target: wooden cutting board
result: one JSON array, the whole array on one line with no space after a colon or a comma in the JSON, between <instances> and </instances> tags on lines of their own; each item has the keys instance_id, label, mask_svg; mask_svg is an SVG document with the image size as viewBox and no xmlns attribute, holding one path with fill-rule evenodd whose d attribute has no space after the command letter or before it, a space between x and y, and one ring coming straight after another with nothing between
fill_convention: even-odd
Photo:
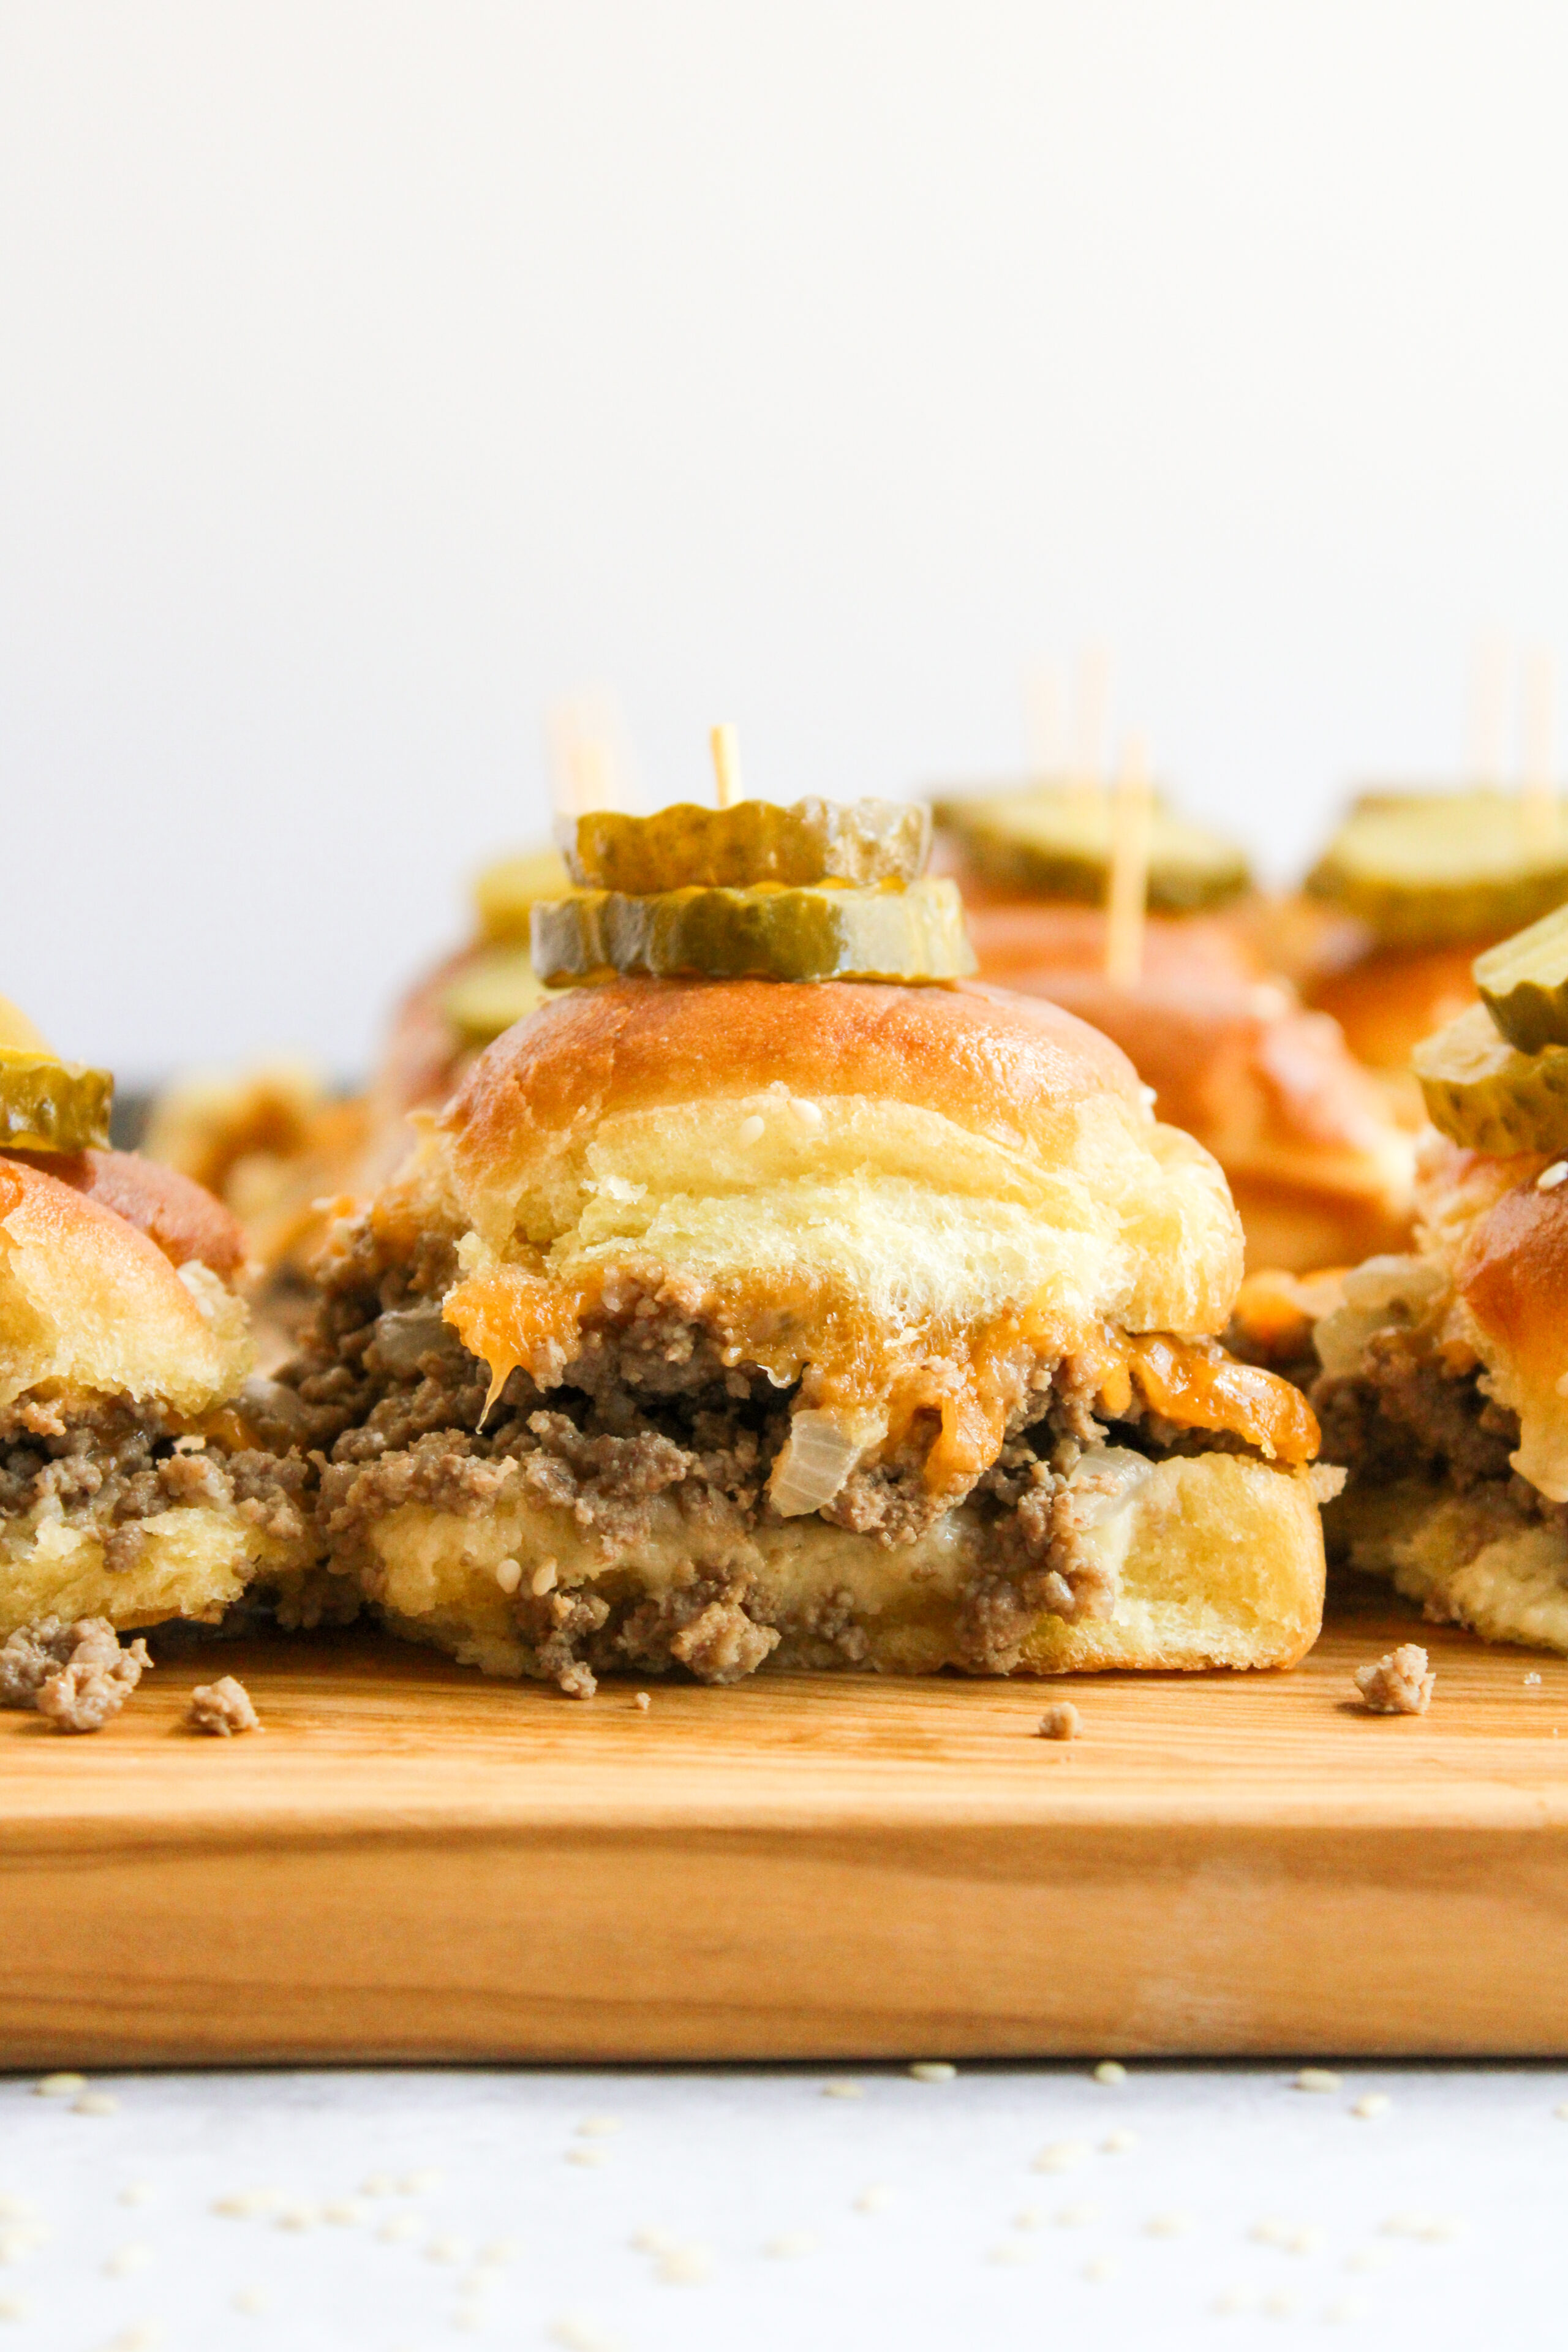
<instances>
[{"instance_id":1,"label":"wooden cutting board","mask_svg":"<svg viewBox=\"0 0 1568 2352\"><path fill-rule=\"evenodd\" d=\"M1051 1685L765 1676L727 1691L656 1685L646 1713L627 1683L584 1705L459 1670L361 1633L189 1653L166 1660L110 1730L73 1741L33 1716L0 1716L0 2062L9 2066L269 2061L763 2059L1139 2053L1568 2053L1568 1664L1416 1626L1382 1597L1338 1618L1305 1665L1287 1676L1093 1677L1070 1686L1084 1728L1070 1745L1033 1736ZM1426 1718L1370 1718L1354 1705L1351 1668L1412 1633L1433 1651L1439 1687ZM221 1670L241 1674L264 1714L266 1735L221 1743L180 1727L185 1692Z\"/></svg>"}]
</instances>

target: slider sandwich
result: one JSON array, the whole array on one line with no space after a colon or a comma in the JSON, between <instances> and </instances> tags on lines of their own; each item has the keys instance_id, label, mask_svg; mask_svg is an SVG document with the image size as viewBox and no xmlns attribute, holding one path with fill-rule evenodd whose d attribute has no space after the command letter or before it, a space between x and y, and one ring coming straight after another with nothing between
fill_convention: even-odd
<instances>
[{"instance_id":1,"label":"slider sandwich","mask_svg":"<svg viewBox=\"0 0 1568 2352\"><path fill-rule=\"evenodd\" d=\"M1409 1255L1373 1258L1343 1278L1339 1298L1315 1328L1321 1372L1312 1393L1324 1424L1325 1450L1352 1475L1330 1517L1334 1547L1355 1568L1389 1578L1435 1618L1461 1622L1486 1636L1568 1652L1568 908L1476 959L1472 976L1482 1000L1416 1050L1414 1066L1434 1125L1420 1155L1415 1250Z\"/></svg>"},{"instance_id":2,"label":"slider sandwich","mask_svg":"<svg viewBox=\"0 0 1568 2352\"><path fill-rule=\"evenodd\" d=\"M255 1451L233 1409L252 1361L245 1309L233 1286L243 1262L243 1238L232 1217L207 1192L176 1172L108 1147L109 1075L60 1062L14 1008L0 1005L0 1638L45 1622L102 1618L123 1629L176 1617L214 1622L258 1579L306 1614L305 1572L313 1555L302 1461Z\"/></svg>"},{"instance_id":3,"label":"slider sandwich","mask_svg":"<svg viewBox=\"0 0 1568 2352\"><path fill-rule=\"evenodd\" d=\"M320 1517L334 1571L364 1593L388 1626L497 1674L538 1675L585 1696L598 1673L683 1671L719 1683L773 1666L994 1672L1289 1665L1317 1634L1323 1580L1313 1416L1289 1384L1228 1359L1217 1342L1241 1274L1241 1233L1220 1172L1202 1146L1154 1118L1132 1066L1111 1043L1058 1008L963 980L963 927L951 884L923 880L924 812L813 803L582 820L573 851L578 889L535 910L532 950L543 979L573 987L489 1046L395 1179L333 1236L311 1344L273 1386L274 1429L323 1454Z\"/></svg>"}]
</instances>

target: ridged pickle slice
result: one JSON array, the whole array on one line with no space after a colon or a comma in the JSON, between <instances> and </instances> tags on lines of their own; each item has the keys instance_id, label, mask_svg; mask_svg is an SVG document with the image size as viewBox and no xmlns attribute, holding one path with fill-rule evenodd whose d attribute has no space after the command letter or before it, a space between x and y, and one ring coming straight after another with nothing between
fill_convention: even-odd
<instances>
[{"instance_id":1,"label":"ridged pickle slice","mask_svg":"<svg viewBox=\"0 0 1568 2352\"><path fill-rule=\"evenodd\" d=\"M582 815L562 832L563 853L579 886L631 895L655 895L694 887L742 888L764 884L799 887L832 881L858 887L912 882L923 875L931 846L931 811L925 804L864 799L842 804L810 796L787 806L748 799L722 808L679 803L643 818L604 810Z\"/></svg>"},{"instance_id":2,"label":"ridged pickle slice","mask_svg":"<svg viewBox=\"0 0 1568 2352\"><path fill-rule=\"evenodd\" d=\"M114 1079L106 1071L64 1063L53 1055L20 1045L0 1045L0 1148L72 1153L108 1147Z\"/></svg>"},{"instance_id":3,"label":"ridged pickle slice","mask_svg":"<svg viewBox=\"0 0 1568 2352\"><path fill-rule=\"evenodd\" d=\"M1568 1045L1568 906L1564 906L1477 958L1472 970L1480 996L1500 1034L1521 1053L1533 1054L1552 1045Z\"/></svg>"},{"instance_id":4,"label":"ridged pickle slice","mask_svg":"<svg viewBox=\"0 0 1568 2352\"><path fill-rule=\"evenodd\" d=\"M1543 811L1521 796L1489 789L1465 792L1375 792L1362 796L1307 880L1307 890L1361 919L1385 945L1435 949L1501 937L1534 921L1568 899L1568 809L1555 800Z\"/></svg>"},{"instance_id":5,"label":"ridged pickle slice","mask_svg":"<svg viewBox=\"0 0 1568 2352\"><path fill-rule=\"evenodd\" d=\"M1097 905L1106 895L1112 856L1113 796L1093 786L1039 784L1004 793L939 798L934 805L937 822L954 835L977 875L995 887ZM1148 897L1150 909L1173 913L1193 912L1223 905L1248 889L1251 877L1245 854L1231 841L1155 803L1151 828Z\"/></svg>"},{"instance_id":6,"label":"ridged pickle slice","mask_svg":"<svg viewBox=\"0 0 1568 2352\"><path fill-rule=\"evenodd\" d=\"M975 969L955 884L921 879L905 889L760 886L744 889L695 887L643 896L594 890L535 908L531 925L534 971L551 987L605 978L615 972L656 976L764 977L795 982L859 979L938 983L965 976Z\"/></svg>"},{"instance_id":7,"label":"ridged pickle slice","mask_svg":"<svg viewBox=\"0 0 1568 2352\"><path fill-rule=\"evenodd\" d=\"M530 934L530 918L532 906L542 899L561 897L573 887L572 878L560 855L554 848L536 848L497 861L481 872L472 887L481 938L489 943L526 946Z\"/></svg>"},{"instance_id":8,"label":"ridged pickle slice","mask_svg":"<svg viewBox=\"0 0 1568 2352\"><path fill-rule=\"evenodd\" d=\"M440 1001L443 1013L468 1045L483 1046L539 1007L548 993L535 974L528 947L499 947L483 951L448 985Z\"/></svg>"},{"instance_id":9,"label":"ridged pickle slice","mask_svg":"<svg viewBox=\"0 0 1568 2352\"><path fill-rule=\"evenodd\" d=\"M1522 1054L1499 1034L1485 1004L1477 1004L1416 1048L1411 1061L1434 1126L1463 1147L1501 1156L1530 1151L1557 1152L1568 1148L1568 1046L1550 1045L1538 1053Z\"/></svg>"}]
</instances>

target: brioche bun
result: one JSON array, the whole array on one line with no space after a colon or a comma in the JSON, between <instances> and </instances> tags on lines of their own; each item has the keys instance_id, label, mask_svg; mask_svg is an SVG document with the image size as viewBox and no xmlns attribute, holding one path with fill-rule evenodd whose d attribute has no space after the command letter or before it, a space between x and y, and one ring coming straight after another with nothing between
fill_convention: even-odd
<instances>
[{"instance_id":1,"label":"brioche bun","mask_svg":"<svg viewBox=\"0 0 1568 2352\"><path fill-rule=\"evenodd\" d=\"M576 992L510 1030L485 1052L432 1134L423 1172L477 1237L472 1265L525 1252L562 1284L651 1262L757 1320L793 1300L798 1314L847 1312L880 1328L978 1325L1011 1305L1027 1305L1064 1336L1092 1321L1194 1336L1221 1329L1241 1274L1241 1232L1219 1171L1202 1146L1150 1116L1134 1068L1111 1042L1055 1006L989 988L641 980Z\"/></svg>"},{"instance_id":2,"label":"brioche bun","mask_svg":"<svg viewBox=\"0 0 1568 2352\"><path fill-rule=\"evenodd\" d=\"M132 1152L90 1150L71 1156L11 1151L0 1156L39 1171L117 1214L153 1242L174 1268L196 1261L230 1284L242 1270L246 1260L246 1236L235 1217L205 1186L173 1168Z\"/></svg>"},{"instance_id":3,"label":"brioche bun","mask_svg":"<svg viewBox=\"0 0 1568 2352\"><path fill-rule=\"evenodd\" d=\"M114 1209L29 1160L0 1159L0 1406L45 1383L79 1395L120 1395L165 1404L181 1415L198 1416L232 1395L250 1366L243 1308L207 1265L193 1255L179 1271L155 1242Z\"/></svg>"}]
</instances>

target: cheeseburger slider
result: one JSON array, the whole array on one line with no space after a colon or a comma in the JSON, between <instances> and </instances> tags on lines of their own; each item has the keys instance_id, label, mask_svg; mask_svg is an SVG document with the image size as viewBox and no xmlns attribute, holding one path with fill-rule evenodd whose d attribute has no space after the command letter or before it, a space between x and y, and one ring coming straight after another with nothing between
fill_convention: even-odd
<instances>
[{"instance_id":1,"label":"cheeseburger slider","mask_svg":"<svg viewBox=\"0 0 1568 2352\"><path fill-rule=\"evenodd\" d=\"M1111 1043L1054 1006L948 977L963 949L943 886L919 884L922 844L901 836L870 878L711 880L739 810L727 810L622 880L672 887L614 892L590 858L577 896L539 910L533 950L545 976L587 982L515 1025L485 1051L398 1176L333 1237L312 1344L276 1384L277 1426L324 1452L321 1519L336 1573L353 1580L390 1626L496 1673L542 1676L585 1696L599 1671L685 1671L725 1683L763 1665L983 1671L1288 1665L1317 1633L1322 1574L1311 1412L1287 1382L1230 1360L1216 1342L1241 1274L1241 1234L1219 1171L1200 1145L1153 1118L1131 1065ZM819 842L829 813L814 803L795 830ZM896 823L855 813L887 845Z\"/></svg>"},{"instance_id":2,"label":"cheeseburger slider","mask_svg":"<svg viewBox=\"0 0 1568 2352\"><path fill-rule=\"evenodd\" d=\"M1322 1371L1314 1390L1331 1458L1350 1467L1350 1485L1331 1516L1335 1544L1354 1567L1389 1577L1434 1617L1464 1622L1487 1636L1568 1650L1568 908L1475 960L1472 979L1483 1000L1417 1050L1414 1065L1435 1127L1420 1151L1415 1254L1373 1259L1344 1278L1338 1302L1315 1329Z\"/></svg>"},{"instance_id":3,"label":"cheeseburger slider","mask_svg":"<svg viewBox=\"0 0 1568 2352\"><path fill-rule=\"evenodd\" d=\"M306 1465L251 1451L230 1408L251 1364L245 1310L231 1286L243 1261L243 1236L219 1202L179 1174L108 1145L109 1076L62 1064L9 1007L0 1007L0 1638L48 1621L107 1620L121 1628L177 1617L216 1621L258 1576L298 1589L313 1548L298 1498Z\"/></svg>"}]
</instances>

